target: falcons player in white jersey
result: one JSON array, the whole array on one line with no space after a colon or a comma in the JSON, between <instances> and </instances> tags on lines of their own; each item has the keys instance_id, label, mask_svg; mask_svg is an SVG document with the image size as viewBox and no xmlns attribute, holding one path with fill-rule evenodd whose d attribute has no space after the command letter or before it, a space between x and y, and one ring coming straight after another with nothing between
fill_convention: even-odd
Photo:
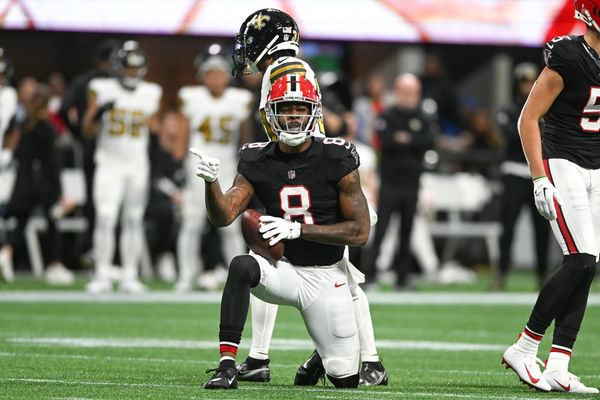
<instances>
[{"instance_id":1,"label":"falcons player in white jersey","mask_svg":"<svg viewBox=\"0 0 600 400\"><path fill-rule=\"evenodd\" d=\"M264 129L270 141L277 139L266 117L265 108L268 96L274 83L284 75L293 74L305 77L315 88L320 102L321 95L314 71L305 61L295 57L299 50L299 31L296 22L287 14L278 9L269 8L259 10L249 15L238 30L233 58L234 62L234 76L251 73L263 73L260 109ZM350 264L347 269L360 342L362 364L360 371L360 385L388 385L388 375L378 356L367 297L358 284L364 282L364 275ZM252 309L252 344L248 358L238 366L239 380L258 381L269 381L270 375L268 353L277 311L277 305L267 303L254 296L249 296ZM298 369L294 383L298 385L315 385L325 373L320 356L316 349L309 359ZM312 137L325 137L322 116L312 130ZM376 214L372 211L371 218L372 225L377 220ZM298 138L289 138L293 141Z\"/></svg>"},{"instance_id":2,"label":"falcons player in white jersey","mask_svg":"<svg viewBox=\"0 0 600 400\"><path fill-rule=\"evenodd\" d=\"M149 127L159 107L163 89L158 85L143 80L147 70L146 58L136 41L126 41L111 57L115 78L96 78L90 81L88 108L83 119L83 134L89 136L97 135L97 146L95 156L96 167L94 179L93 196L96 214L93 242L96 266L95 276L85 289L92 293L112 291L111 270L115 247L115 227L121 210L120 256L122 267L120 290L128 292L143 292L145 288L138 278L138 268L141 256L143 239L143 218L146 206L149 181L149 162L148 157Z\"/></svg>"},{"instance_id":3,"label":"falcons player in white jersey","mask_svg":"<svg viewBox=\"0 0 600 400\"><path fill-rule=\"evenodd\" d=\"M221 47L214 43L209 49L208 56L197 58L198 77L202 85L182 87L179 92L180 109L189 121L189 147L198 148L222 160L222 178L227 184L231 184L236 173L237 153L240 144L250 141L251 136L250 108L253 102L252 93L245 89L228 87L231 66L219 52ZM196 177L194 159L189 155L185 161L186 173L186 185L183 191L182 204L182 222L177 245L177 254L180 272L178 281L175 286L176 291L188 291L193 289L196 277L202 270L199 248L200 236L207 219L204 197L204 183ZM222 243L226 243L223 249L227 264L236 255L241 253L245 250L240 223L234 223L218 231L223 237Z\"/></svg>"},{"instance_id":4,"label":"falcons player in white jersey","mask_svg":"<svg viewBox=\"0 0 600 400\"><path fill-rule=\"evenodd\" d=\"M9 164L12 159L12 151L3 146L5 137L13 127L11 122L16 113L18 101L16 91L13 87L9 86L9 81L12 75L12 66L10 61L5 55L4 49L0 48L0 169Z\"/></svg>"}]
</instances>

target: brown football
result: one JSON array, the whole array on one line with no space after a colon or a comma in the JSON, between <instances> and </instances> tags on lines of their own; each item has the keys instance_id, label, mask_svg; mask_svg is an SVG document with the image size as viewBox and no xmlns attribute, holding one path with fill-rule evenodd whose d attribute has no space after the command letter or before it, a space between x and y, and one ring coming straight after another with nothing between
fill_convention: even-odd
<instances>
[{"instance_id":1,"label":"brown football","mask_svg":"<svg viewBox=\"0 0 600 400\"><path fill-rule=\"evenodd\" d=\"M253 209L247 209L242 213L242 217L241 219L243 236L248 247L255 253L265 258L270 261L276 261L282 258L284 254L284 245L281 241L273 246L269 246L269 240L263 240L261 232L260 234L259 229L262 224L259 219L264 214L257 210Z\"/></svg>"}]
</instances>

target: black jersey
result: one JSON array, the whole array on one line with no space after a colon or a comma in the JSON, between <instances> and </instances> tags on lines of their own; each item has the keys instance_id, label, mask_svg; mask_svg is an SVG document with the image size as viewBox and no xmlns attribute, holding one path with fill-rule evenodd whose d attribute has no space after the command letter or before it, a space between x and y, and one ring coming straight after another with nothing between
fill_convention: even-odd
<instances>
[{"instance_id":1,"label":"black jersey","mask_svg":"<svg viewBox=\"0 0 600 400\"><path fill-rule=\"evenodd\" d=\"M286 154L279 149L278 142L263 142L246 144L241 148L238 172L246 177L253 186L257 197L265 207L267 214L307 224L329 225L344 221L340 211L337 184L342 178L358 168L360 163L358 154L354 145L340 138L313 138L311 146L304 152L297 154ZM284 255L292 264L304 266L313 265L330 265L340 260L343 256L344 246L326 244L299 239L285 241L285 250Z\"/></svg>"},{"instance_id":2,"label":"black jersey","mask_svg":"<svg viewBox=\"0 0 600 400\"><path fill-rule=\"evenodd\" d=\"M545 65L560 74L564 82L564 88L555 100L544 118L545 124L542 142L543 158L561 158L569 160L584 168L595 169L600 168L600 59L598 55L584 40L583 36L558 36L545 45L543 54Z\"/></svg>"}]
</instances>

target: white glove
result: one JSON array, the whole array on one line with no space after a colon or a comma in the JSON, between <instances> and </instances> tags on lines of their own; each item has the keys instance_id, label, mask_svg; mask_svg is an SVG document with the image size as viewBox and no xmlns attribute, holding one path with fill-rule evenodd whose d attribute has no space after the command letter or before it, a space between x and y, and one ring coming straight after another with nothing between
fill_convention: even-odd
<instances>
[{"instance_id":1,"label":"white glove","mask_svg":"<svg viewBox=\"0 0 600 400\"><path fill-rule=\"evenodd\" d=\"M374 226L377 222L378 220L378 216L375 210L369 206L368 206L370 221L370 226Z\"/></svg>"},{"instance_id":2,"label":"white glove","mask_svg":"<svg viewBox=\"0 0 600 400\"><path fill-rule=\"evenodd\" d=\"M211 183L215 181L218 177L218 173L220 166L220 160L216 158L207 156L199 150L192 147L189 152L199 158L196 169L196 175L202 178L207 182Z\"/></svg>"},{"instance_id":3,"label":"white glove","mask_svg":"<svg viewBox=\"0 0 600 400\"><path fill-rule=\"evenodd\" d=\"M558 191L545 175L541 177L537 178L533 181L534 185L534 196L536 208L541 215L548 220L552 220L556 219L557 215L554 203L554 198L559 204L563 204Z\"/></svg>"},{"instance_id":4,"label":"white glove","mask_svg":"<svg viewBox=\"0 0 600 400\"><path fill-rule=\"evenodd\" d=\"M258 219L264 224L259 228L259 232L263 234L263 239L268 239L272 237L274 238L270 240L269 245L273 246L280 241L284 239L295 239L301 237L301 224L297 222L292 222L281 218L265 215Z\"/></svg>"}]
</instances>

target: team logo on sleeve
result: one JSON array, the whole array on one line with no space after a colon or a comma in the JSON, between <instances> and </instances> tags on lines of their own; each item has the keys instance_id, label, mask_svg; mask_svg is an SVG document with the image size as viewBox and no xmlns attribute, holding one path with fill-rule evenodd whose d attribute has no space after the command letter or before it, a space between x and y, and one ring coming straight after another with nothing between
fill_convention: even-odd
<instances>
[{"instance_id":1,"label":"team logo on sleeve","mask_svg":"<svg viewBox=\"0 0 600 400\"><path fill-rule=\"evenodd\" d=\"M544 49L543 54L544 61L545 65L549 65L549 62L552 56L552 54L551 50L547 49Z\"/></svg>"}]
</instances>

